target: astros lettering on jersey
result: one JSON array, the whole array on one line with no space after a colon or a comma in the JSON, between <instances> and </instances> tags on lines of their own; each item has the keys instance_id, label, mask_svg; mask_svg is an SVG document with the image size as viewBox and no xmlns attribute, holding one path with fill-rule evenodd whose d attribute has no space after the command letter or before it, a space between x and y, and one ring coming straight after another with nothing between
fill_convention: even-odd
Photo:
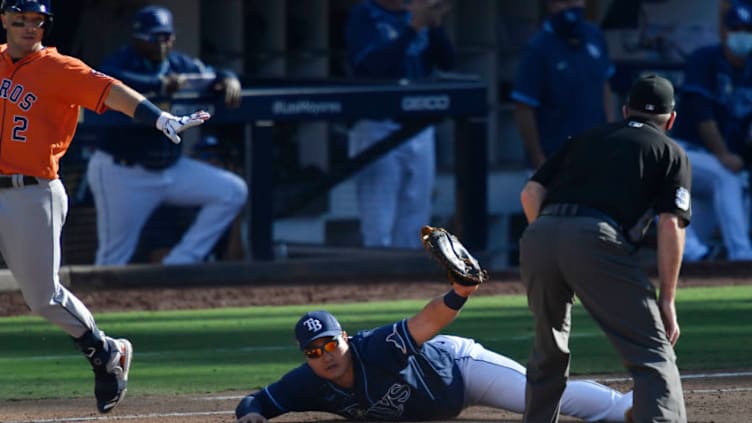
<instances>
[{"instance_id":1,"label":"astros lettering on jersey","mask_svg":"<svg viewBox=\"0 0 752 423\"><path fill-rule=\"evenodd\" d=\"M14 63L7 51L7 43L0 46L0 94L2 119L0 133L0 174L23 174L49 179L58 178L59 161L70 145L77 125L80 105L101 114L107 109L104 102L112 86L120 81L94 70L79 59L62 55L54 48L48 47L28 55Z\"/></svg>"}]
</instances>

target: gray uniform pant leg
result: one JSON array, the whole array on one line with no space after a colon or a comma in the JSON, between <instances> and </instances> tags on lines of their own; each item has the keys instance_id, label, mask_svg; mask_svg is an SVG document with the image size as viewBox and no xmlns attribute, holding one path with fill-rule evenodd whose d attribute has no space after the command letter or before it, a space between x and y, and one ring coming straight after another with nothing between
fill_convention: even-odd
<instances>
[{"instance_id":1,"label":"gray uniform pant leg","mask_svg":"<svg viewBox=\"0 0 752 423\"><path fill-rule=\"evenodd\" d=\"M535 334L533 346L527 365L527 380L526 384L524 422L554 422L558 420L560 399L565 388L569 372L570 352L568 346L571 316L574 293L568 285L559 269L555 239L558 235L559 229L550 219L539 219L526 229L520 242L520 266L521 276L527 290L528 306L534 315L535 323Z\"/></svg>"},{"instance_id":2,"label":"gray uniform pant leg","mask_svg":"<svg viewBox=\"0 0 752 423\"><path fill-rule=\"evenodd\" d=\"M565 379L569 353L562 333L569 333L569 317L570 297L557 293L563 290L562 286L575 292L585 308L604 331L612 344L617 349L634 380L634 421L687 422L680 379L673 349L666 337L656 300L654 287L639 266L630 246L625 243L623 236L607 224L586 218L561 218L543 217L534 223L524 235L521 244L521 265L527 269L522 272L523 281L528 285L529 304L536 317L536 340L528 369L528 401L538 409L551 402L550 396L558 390L559 381ZM553 415L545 416L536 411L526 421L555 421ZM530 370L537 369L536 377L531 379ZM550 405L542 408L551 409Z\"/></svg>"},{"instance_id":3,"label":"gray uniform pant leg","mask_svg":"<svg viewBox=\"0 0 752 423\"><path fill-rule=\"evenodd\" d=\"M558 251L561 258L562 272L585 308L601 328L620 355L634 382L633 414L635 421L670 422L686 422L686 414L681 383L674 350L667 338L656 298L655 288L642 269L631 247L619 233L609 225L590 219L569 219L578 223L566 225L566 239L573 240L573 246L564 246Z\"/></svg>"}]
</instances>

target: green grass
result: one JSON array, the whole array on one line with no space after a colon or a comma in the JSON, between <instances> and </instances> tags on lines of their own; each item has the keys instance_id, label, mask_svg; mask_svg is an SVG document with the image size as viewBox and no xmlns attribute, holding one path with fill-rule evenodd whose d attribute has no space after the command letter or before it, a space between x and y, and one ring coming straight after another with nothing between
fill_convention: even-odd
<instances>
[{"instance_id":1,"label":"green grass","mask_svg":"<svg viewBox=\"0 0 752 423\"><path fill-rule=\"evenodd\" d=\"M269 383L303 360L293 341L292 325L303 312L322 306L233 308L193 311L141 312L102 314L96 316L99 326L113 336L128 336L136 350L129 388L131 395L177 393L208 393L233 390L245 392ZM59 329L36 317L0 318L0 400L60 397L90 396L93 389L91 373L85 360L74 348L70 338ZM682 335L677 348L681 370L740 368L752 368L752 285L714 288L687 288L679 290L678 309ZM490 348L524 363L531 344L532 322L524 296L495 296L471 298L460 317L444 331L473 338ZM572 369L573 374L623 372L620 361L600 331L578 305L574 312L571 346L573 356ZM339 317L345 329L351 332L391 322L413 314L422 308L426 301L389 301L325 306Z\"/></svg>"}]
</instances>

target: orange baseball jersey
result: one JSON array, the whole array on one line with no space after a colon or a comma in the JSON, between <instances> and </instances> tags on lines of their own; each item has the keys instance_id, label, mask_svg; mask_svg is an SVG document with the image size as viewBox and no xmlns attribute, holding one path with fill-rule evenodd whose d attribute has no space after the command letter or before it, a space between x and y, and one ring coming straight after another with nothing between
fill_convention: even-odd
<instances>
[{"instance_id":1,"label":"orange baseball jersey","mask_svg":"<svg viewBox=\"0 0 752 423\"><path fill-rule=\"evenodd\" d=\"M61 54L55 48L47 47L14 63L7 51L7 43L0 46L0 132L0 174L21 174L50 179L58 178L59 160L66 152L75 133L79 115L79 106L101 113L107 110L104 102L113 84L121 82L94 70L79 59Z\"/></svg>"}]
</instances>

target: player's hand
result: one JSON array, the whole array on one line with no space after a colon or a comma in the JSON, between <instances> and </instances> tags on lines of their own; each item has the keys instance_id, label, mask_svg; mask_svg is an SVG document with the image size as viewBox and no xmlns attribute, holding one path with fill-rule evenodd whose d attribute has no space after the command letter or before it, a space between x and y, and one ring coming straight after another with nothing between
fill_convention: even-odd
<instances>
[{"instance_id":1,"label":"player's hand","mask_svg":"<svg viewBox=\"0 0 752 423\"><path fill-rule=\"evenodd\" d=\"M680 328L678 323L674 301L670 301L659 298L659 306L661 315L668 340L673 345L675 345L679 338L680 334Z\"/></svg>"},{"instance_id":2,"label":"player's hand","mask_svg":"<svg viewBox=\"0 0 752 423\"><path fill-rule=\"evenodd\" d=\"M239 418L236 423L266 423L267 419L263 416L261 414L255 413L251 413Z\"/></svg>"},{"instance_id":3,"label":"player's hand","mask_svg":"<svg viewBox=\"0 0 752 423\"><path fill-rule=\"evenodd\" d=\"M234 77L227 77L215 85L215 90L224 92L224 101L226 106L230 108L238 108L241 102L241 90L242 92L240 81Z\"/></svg>"},{"instance_id":4,"label":"player's hand","mask_svg":"<svg viewBox=\"0 0 752 423\"><path fill-rule=\"evenodd\" d=\"M419 31L430 24L432 20L432 6L435 0L413 0L404 7L409 11L410 11L411 17L409 24L415 31Z\"/></svg>"},{"instance_id":5,"label":"player's hand","mask_svg":"<svg viewBox=\"0 0 752 423\"><path fill-rule=\"evenodd\" d=\"M203 124L207 120L212 116L204 111L200 111L187 116L178 117L166 112L162 112L156 123L156 127L166 135L173 143L178 144L182 141L178 134L189 128Z\"/></svg>"},{"instance_id":6,"label":"player's hand","mask_svg":"<svg viewBox=\"0 0 752 423\"><path fill-rule=\"evenodd\" d=\"M735 173L741 171L744 167L744 160L739 155L732 153L729 152L719 155L718 159L723 166L729 170Z\"/></svg>"},{"instance_id":7,"label":"player's hand","mask_svg":"<svg viewBox=\"0 0 752 423\"><path fill-rule=\"evenodd\" d=\"M179 74L167 74L169 75L160 76L163 86L163 93L168 96L170 96L184 86L186 82L186 78L185 75Z\"/></svg>"}]
</instances>

